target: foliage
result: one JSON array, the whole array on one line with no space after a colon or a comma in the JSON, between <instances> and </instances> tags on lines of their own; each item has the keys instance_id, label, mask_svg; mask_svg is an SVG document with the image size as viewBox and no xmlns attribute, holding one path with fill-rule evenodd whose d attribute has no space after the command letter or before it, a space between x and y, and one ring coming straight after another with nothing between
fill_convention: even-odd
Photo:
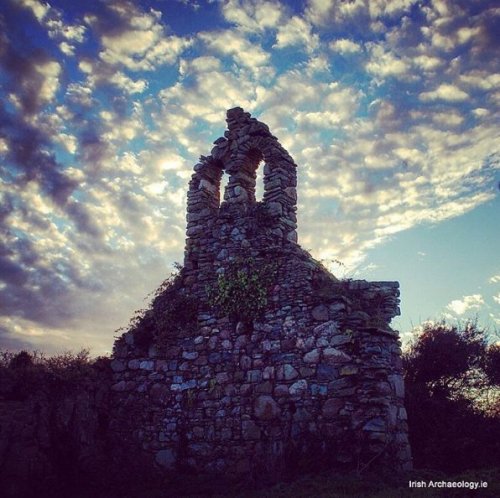
<instances>
[{"instance_id":1,"label":"foliage","mask_svg":"<svg viewBox=\"0 0 500 498\"><path fill-rule=\"evenodd\" d=\"M102 357L91 360L88 350L84 349L77 353L66 352L49 357L38 351L30 353L26 351L15 353L4 351L0 352L0 394L10 399L23 400L40 390L50 391L53 396L62 395L73 390L77 385L81 385L96 377L105 367L110 360Z\"/></svg>"},{"instance_id":2,"label":"foliage","mask_svg":"<svg viewBox=\"0 0 500 498\"><path fill-rule=\"evenodd\" d=\"M260 315L267 305L269 292L275 280L277 273L277 263L267 263L257 260L252 257L238 257L229 262L223 273L219 274L215 285L206 289L210 305L217 307L224 315L246 322L251 321Z\"/></svg>"},{"instance_id":3,"label":"foliage","mask_svg":"<svg viewBox=\"0 0 500 498\"><path fill-rule=\"evenodd\" d=\"M422 333L403 356L407 394L406 402L409 420L409 430L415 465L453 472L500 463L500 420L498 416L499 394L497 354L499 349L495 346L488 346L484 332L474 323L468 323L462 328L441 323L425 326Z\"/></svg>"},{"instance_id":4,"label":"foliage","mask_svg":"<svg viewBox=\"0 0 500 498\"><path fill-rule=\"evenodd\" d=\"M492 344L487 349L484 367L485 372L489 380L493 384L500 385L500 344Z\"/></svg>"},{"instance_id":5,"label":"foliage","mask_svg":"<svg viewBox=\"0 0 500 498\"><path fill-rule=\"evenodd\" d=\"M183 285L183 270L181 265L176 263L174 272L166 279L162 283L154 293L149 308L145 310L138 310L132 319L130 325L134 338L134 344L141 349L146 350L153 343L161 350L167 347L172 339L180 334L189 335L194 331L197 323L197 315L198 307L197 300L187 292Z\"/></svg>"}]
</instances>

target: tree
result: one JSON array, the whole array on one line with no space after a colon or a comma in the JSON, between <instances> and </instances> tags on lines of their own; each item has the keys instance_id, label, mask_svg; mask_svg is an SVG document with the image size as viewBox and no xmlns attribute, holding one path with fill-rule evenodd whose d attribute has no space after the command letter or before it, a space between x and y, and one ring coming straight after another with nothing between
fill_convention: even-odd
<instances>
[{"instance_id":1,"label":"tree","mask_svg":"<svg viewBox=\"0 0 500 498\"><path fill-rule=\"evenodd\" d=\"M484 332L474 323L468 323L462 328L442 323L425 325L422 332L403 356L407 394L406 402L408 411L410 437L415 465L419 467L428 467L445 471L457 472L471 468L498 465L500 452L499 382L500 347L488 344Z\"/></svg>"}]
</instances>

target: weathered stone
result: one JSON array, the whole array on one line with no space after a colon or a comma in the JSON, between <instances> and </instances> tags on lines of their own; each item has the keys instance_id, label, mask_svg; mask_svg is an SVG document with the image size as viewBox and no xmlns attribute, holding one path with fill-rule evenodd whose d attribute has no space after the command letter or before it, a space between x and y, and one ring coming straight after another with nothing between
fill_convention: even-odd
<instances>
[{"instance_id":1,"label":"weathered stone","mask_svg":"<svg viewBox=\"0 0 500 498\"><path fill-rule=\"evenodd\" d=\"M339 335L332 337L330 340L330 345L334 347L350 343L352 342L352 338L348 335Z\"/></svg>"},{"instance_id":2,"label":"weathered stone","mask_svg":"<svg viewBox=\"0 0 500 498\"><path fill-rule=\"evenodd\" d=\"M314 396L323 396L327 395L328 389L326 385L320 384L311 384L310 386L311 394Z\"/></svg>"},{"instance_id":3,"label":"weathered stone","mask_svg":"<svg viewBox=\"0 0 500 498\"><path fill-rule=\"evenodd\" d=\"M275 397L279 397L288 396L289 394L289 387L286 385L280 384L276 386L274 390L274 395Z\"/></svg>"},{"instance_id":4,"label":"weathered stone","mask_svg":"<svg viewBox=\"0 0 500 498\"><path fill-rule=\"evenodd\" d=\"M363 430L365 431L369 431L384 432L386 428L386 426L385 421L381 418L374 418L369 421L363 426Z\"/></svg>"},{"instance_id":5,"label":"weathered stone","mask_svg":"<svg viewBox=\"0 0 500 498\"><path fill-rule=\"evenodd\" d=\"M262 395L257 397L254 404L254 413L257 418L263 420L269 420L274 419L280 417L281 411L278 405L274 399L270 396Z\"/></svg>"},{"instance_id":6,"label":"weathered stone","mask_svg":"<svg viewBox=\"0 0 500 498\"><path fill-rule=\"evenodd\" d=\"M127 369L126 365L125 362L126 361L115 359L113 360L112 360L110 364L111 368L114 372L121 372Z\"/></svg>"},{"instance_id":7,"label":"weathered stone","mask_svg":"<svg viewBox=\"0 0 500 498\"><path fill-rule=\"evenodd\" d=\"M338 377L338 372L336 368L331 365L324 363L320 363L317 368L317 377L318 381L324 382L331 381Z\"/></svg>"},{"instance_id":8,"label":"weathered stone","mask_svg":"<svg viewBox=\"0 0 500 498\"><path fill-rule=\"evenodd\" d=\"M261 432L260 428L256 424L253 420L242 421L242 436L244 440L256 440L260 438Z\"/></svg>"},{"instance_id":9,"label":"weathered stone","mask_svg":"<svg viewBox=\"0 0 500 498\"><path fill-rule=\"evenodd\" d=\"M308 385L306 380L302 379L294 383L289 387L289 391L290 395L295 396L299 396L304 395L307 390Z\"/></svg>"},{"instance_id":10,"label":"weathered stone","mask_svg":"<svg viewBox=\"0 0 500 498\"><path fill-rule=\"evenodd\" d=\"M298 377L298 375L299 375L297 371L293 366L289 364L285 364L283 367L283 375L285 380L292 380Z\"/></svg>"},{"instance_id":11,"label":"weathered stone","mask_svg":"<svg viewBox=\"0 0 500 498\"><path fill-rule=\"evenodd\" d=\"M401 375L392 375L388 377L389 382L391 385L397 397L402 398L404 398L404 383Z\"/></svg>"},{"instance_id":12,"label":"weathered stone","mask_svg":"<svg viewBox=\"0 0 500 498\"><path fill-rule=\"evenodd\" d=\"M329 321L321 324L314 327L313 331L315 335L319 335L330 336L338 332L339 330L337 322L333 320Z\"/></svg>"},{"instance_id":13,"label":"weathered stone","mask_svg":"<svg viewBox=\"0 0 500 498\"><path fill-rule=\"evenodd\" d=\"M338 349L334 348L327 348L323 350L323 359L328 363L334 365L340 364L352 361L352 357L343 352Z\"/></svg>"},{"instance_id":14,"label":"weathered stone","mask_svg":"<svg viewBox=\"0 0 500 498\"><path fill-rule=\"evenodd\" d=\"M344 407L345 401L337 399L331 398L332 399L327 399L323 405L322 414L325 418L330 419L335 418L338 414L340 410Z\"/></svg>"},{"instance_id":15,"label":"weathered stone","mask_svg":"<svg viewBox=\"0 0 500 498\"><path fill-rule=\"evenodd\" d=\"M326 321L329 319L328 308L326 305L321 304L312 309L312 315L315 320L322 321Z\"/></svg>"},{"instance_id":16,"label":"weathered stone","mask_svg":"<svg viewBox=\"0 0 500 498\"><path fill-rule=\"evenodd\" d=\"M357 374L359 370L358 367L357 367L350 365L345 365L347 366L342 366L340 369L340 375L344 376L348 376Z\"/></svg>"},{"instance_id":17,"label":"weathered stone","mask_svg":"<svg viewBox=\"0 0 500 498\"><path fill-rule=\"evenodd\" d=\"M266 366L263 371L263 379L267 380L270 379L274 379L275 374L275 370L274 366Z\"/></svg>"},{"instance_id":18,"label":"weathered stone","mask_svg":"<svg viewBox=\"0 0 500 498\"><path fill-rule=\"evenodd\" d=\"M139 360L135 359L133 359L129 361L127 365L128 365L128 368L132 370L137 370L138 368L139 370L140 364Z\"/></svg>"},{"instance_id":19,"label":"weathered stone","mask_svg":"<svg viewBox=\"0 0 500 498\"><path fill-rule=\"evenodd\" d=\"M155 456L156 463L162 467L169 470L174 468L176 461L176 457L175 453L173 449L164 449L157 452Z\"/></svg>"},{"instance_id":20,"label":"weathered stone","mask_svg":"<svg viewBox=\"0 0 500 498\"><path fill-rule=\"evenodd\" d=\"M305 354L303 360L304 358L304 362L309 363L317 363L319 360L320 355L318 349L313 349L313 350Z\"/></svg>"},{"instance_id":21,"label":"weathered stone","mask_svg":"<svg viewBox=\"0 0 500 498\"><path fill-rule=\"evenodd\" d=\"M262 380L262 372L259 370L249 370L247 373L247 381L250 382L258 382Z\"/></svg>"}]
</instances>

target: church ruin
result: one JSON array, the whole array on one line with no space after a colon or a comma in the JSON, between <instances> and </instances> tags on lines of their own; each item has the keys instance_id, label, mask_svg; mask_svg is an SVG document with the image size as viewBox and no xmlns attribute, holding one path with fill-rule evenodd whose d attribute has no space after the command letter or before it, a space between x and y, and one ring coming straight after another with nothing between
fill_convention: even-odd
<instances>
[{"instance_id":1,"label":"church ruin","mask_svg":"<svg viewBox=\"0 0 500 498\"><path fill-rule=\"evenodd\" d=\"M411 468L411 455L408 441L399 334L390 328L390 320L399 313L399 284L395 282L369 282L362 280L338 280L297 244L297 165L266 126L238 107L227 111L227 132L215 142L209 156L203 156L196 165L189 186L187 212L187 236L184 265L178 277L157 294L151 308L115 344L112 366L114 373L113 395L118 408L113 430L151 459L164 472L184 469L236 478L269 475L275 478L309 460L331 468L380 468L403 470ZM263 163L263 201L255 200L256 170ZM225 172L230 178L222 193L221 180Z\"/></svg>"}]
</instances>

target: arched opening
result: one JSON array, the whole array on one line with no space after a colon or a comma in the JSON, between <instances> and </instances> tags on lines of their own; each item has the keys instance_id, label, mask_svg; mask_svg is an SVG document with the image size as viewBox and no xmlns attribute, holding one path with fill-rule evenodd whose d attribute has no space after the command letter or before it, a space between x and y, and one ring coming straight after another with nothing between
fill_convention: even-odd
<instances>
[{"instance_id":1,"label":"arched opening","mask_svg":"<svg viewBox=\"0 0 500 498\"><path fill-rule=\"evenodd\" d=\"M220 184L220 201L222 202L229 199L229 189L228 187L230 182L230 176L224 169L223 171Z\"/></svg>"},{"instance_id":2,"label":"arched opening","mask_svg":"<svg viewBox=\"0 0 500 498\"><path fill-rule=\"evenodd\" d=\"M265 163L262 159L258 164L256 170L255 198L257 202L261 202L263 200L264 192L264 171Z\"/></svg>"}]
</instances>

